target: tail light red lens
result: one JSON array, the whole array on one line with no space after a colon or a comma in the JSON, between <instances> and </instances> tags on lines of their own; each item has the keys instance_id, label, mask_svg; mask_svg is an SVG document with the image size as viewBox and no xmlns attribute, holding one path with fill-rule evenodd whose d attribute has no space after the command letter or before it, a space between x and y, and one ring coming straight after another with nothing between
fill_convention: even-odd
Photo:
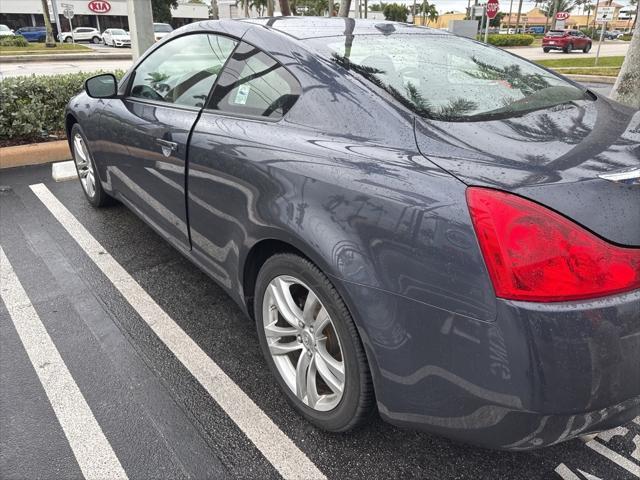
<instances>
[{"instance_id":1,"label":"tail light red lens","mask_svg":"<svg viewBox=\"0 0 640 480\"><path fill-rule=\"evenodd\" d=\"M471 187L467 189L467 201L477 237L497 296L507 299L541 302L554 302L594 298L629 291L640 288L640 249L618 247L607 242L555 212L536 203L515 195L487 188Z\"/></svg>"}]
</instances>

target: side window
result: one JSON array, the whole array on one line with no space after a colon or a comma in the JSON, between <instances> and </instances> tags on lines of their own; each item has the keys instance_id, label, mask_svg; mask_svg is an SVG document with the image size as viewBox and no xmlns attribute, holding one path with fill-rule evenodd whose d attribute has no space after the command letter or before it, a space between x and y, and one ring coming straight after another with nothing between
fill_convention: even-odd
<instances>
[{"instance_id":1,"label":"side window","mask_svg":"<svg viewBox=\"0 0 640 480\"><path fill-rule=\"evenodd\" d=\"M273 118L277 119L282 117L289 111L300 95L300 86L296 79L279 63L257 48L244 43L240 43L222 74L215 88L207 108L227 112L246 115Z\"/></svg>"},{"instance_id":2,"label":"side window","mask_svg":"<svg viewBox=\"0 0 640 480\"><path fill-rule=\"evenodd\" d=\"M130 91L132 97L202 108L217 77L235 47L237 42L226 37L212 34L192 34L176 38L152 53L137 67Z\"/></svg>"}]
</instances>

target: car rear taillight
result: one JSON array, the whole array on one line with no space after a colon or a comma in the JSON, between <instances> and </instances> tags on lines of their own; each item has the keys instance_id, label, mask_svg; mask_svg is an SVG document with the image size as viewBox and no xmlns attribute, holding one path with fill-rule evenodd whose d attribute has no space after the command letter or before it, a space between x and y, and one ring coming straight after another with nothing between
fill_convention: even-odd
<instances>
[{"instance_id":1,"label":"car rear taillight","mask_svg":"<svg viewBox=\"0 0 640 480\"><path fill-rule=\"evenodd\" d=\"M609 243L555 212L536 203L515 195L487 188L469 187L466 194L467 201L475 230L496 294L500 298L538 302L554 302L594 298L629 291L640 288L640 249L620 247Z\"/></svg>"}]
</instances>

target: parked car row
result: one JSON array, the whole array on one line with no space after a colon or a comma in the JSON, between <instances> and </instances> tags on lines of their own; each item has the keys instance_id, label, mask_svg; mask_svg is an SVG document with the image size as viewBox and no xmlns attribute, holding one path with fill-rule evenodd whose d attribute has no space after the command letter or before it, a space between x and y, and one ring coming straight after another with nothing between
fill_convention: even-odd
<instances>
[{"instance_id":1,"label":"parked car row","mask_svg":"<svg viewBox=\"0 0 640 480\"><path fill-rule=\"evenodd\" d=\"M80 42L90 42L96 44L104 43L106 45L117 47L124 47L131 46L131 41L129 32L119 28L108 28L101 34L98 29L91 27L76 27L71 31L61 32L58 36L58 40L65 43ZM0 25L0 36L17 35L23 36L28 42L44 42L46 38L46 29L44 26L26 27L21 27L14 32L6 25ZM164 23L154 23L154 39L158 41L173 31L171 25Z\"/></svg>"}]
</instances>

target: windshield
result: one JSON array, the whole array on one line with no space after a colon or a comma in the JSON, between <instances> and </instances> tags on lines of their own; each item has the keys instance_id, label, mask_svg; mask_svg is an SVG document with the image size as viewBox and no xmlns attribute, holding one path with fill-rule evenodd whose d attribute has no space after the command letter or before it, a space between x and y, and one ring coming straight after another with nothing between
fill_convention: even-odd
<instances>
[{"instance_id":1,"label":"windshield","mask_svg":"<svg viewBox=\"0 0 640 480\"><path fill-rule=\"evenodd\" d=\"M154 24L154 32L170 32L172 31L172 27L170 25L166 24Z\"/></svg>"},{"instance_id":2,"label":"windshield","mask_svg":"<svg viewBox=\"0 0 640 480\"><path fill-rule=\"evenodd\" d=\"M115 29L111 30L111 35L124 36L128 34L122 29Z\"/></svg>"},{"instance_id":3,"label":"windshield","mask_svg":"<svg viewBox=\"0 0 640 480\"><path fill-rule=\"evenodd\" d=\"M588 98L585 90L578 88L545 70L517 57L492 47L451 35L415 34L394 34L390 35L363 35L310 39L311 43L340 65L363 76L392 95L403 104L422 116L430 118L462 121L495 117L506 117L514 114L549 107L576 100Z\"/></svg>"}]
</instances>

